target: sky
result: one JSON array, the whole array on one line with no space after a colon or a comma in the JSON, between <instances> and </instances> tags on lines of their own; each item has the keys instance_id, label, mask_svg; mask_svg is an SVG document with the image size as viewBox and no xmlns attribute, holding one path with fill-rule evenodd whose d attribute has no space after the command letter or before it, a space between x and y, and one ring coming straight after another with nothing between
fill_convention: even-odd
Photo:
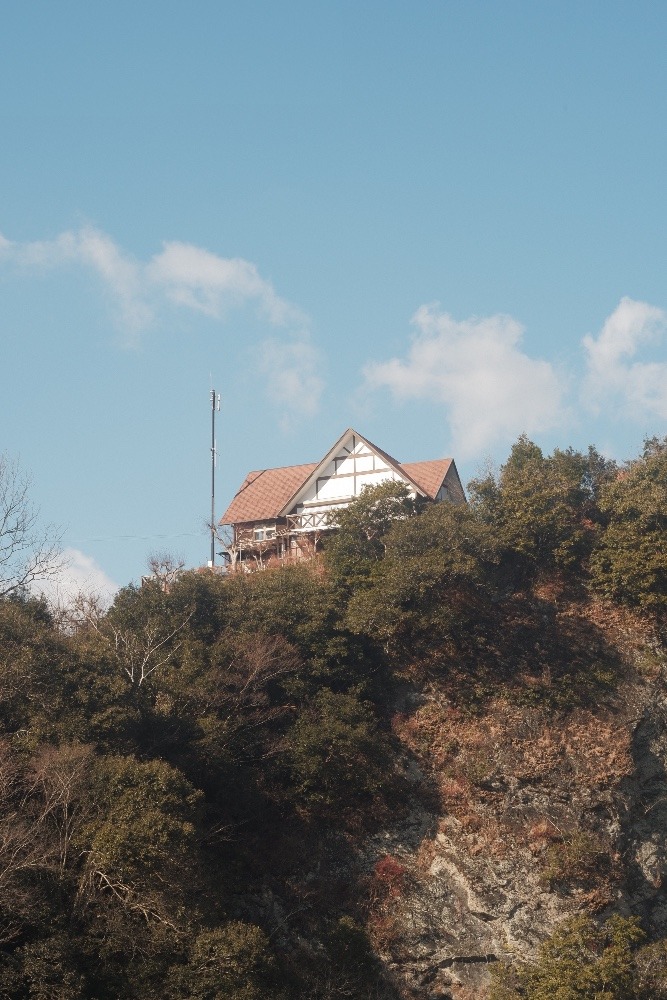
<instances>
[{"instance_id":1,"label":"sky","mask_svg":"<svg viewBox=\"0 0 667 1000\"><path fill-rule=\"evenodd\" d=\"M21 461L43 521L58 527L69 562L69 584L107 592L141 578L150 553L169 552L194 568L209 557L211 387L222 396L217 422L216 514L222 513L248 470L317 461L349 425L403 462L453 456L465 482L490 462L501 465L521 432L545 449L595 446L620 461L637 455L646 436L667 434L667 79L667 4L654 2L345 0L98 2L31 0L4 5L0 50L0 450Z\"/></svg>"}]
</instances>

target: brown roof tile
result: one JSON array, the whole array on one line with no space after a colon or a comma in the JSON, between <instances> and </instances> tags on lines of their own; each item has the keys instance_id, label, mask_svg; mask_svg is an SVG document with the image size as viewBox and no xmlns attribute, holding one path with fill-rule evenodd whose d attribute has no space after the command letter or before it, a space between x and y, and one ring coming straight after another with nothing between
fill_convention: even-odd
<instances>
[{"instance_id":1,"label":"brown roof tile","mask_svg":"<svg viewBox=\"0 0 667 1000\"><path fill-rule=\"evenodd\" d=\"M443 459L411 463L404 463L400 466L410 477L431 499L435 498L452 463L452 459L447 458Z\"/></svg>"},{"instance_id":2,"label":"brown roof tile","mask_svg":"<svg viewBox=\"0 0 667 1000\"><path fill-rule=\"evenodd\" d=\"M323 463L324 459L319 462L250 472L220 520L220 524L239 524L277 518L304 485L313 472ZM390 466L403 472L415 486L422 490L431 500L435 498L452 464L452 459L448 458L430 461L402 464L361 435L357 435L384 458ZM350 428L345 433L356 433Z\"/></svg>"},{"instance_id":3,"label":"brown roof tile","mask_svg":"<svg viewBox=\"0 0 667 1000\"><path fill-rule=\"evenodd\" d=\"M275 518L282 508L316 468L319 463L311 463L302 465L255 471L249 473L220 520L220 524L236 524Z\"/></svg>"}]
</instances>

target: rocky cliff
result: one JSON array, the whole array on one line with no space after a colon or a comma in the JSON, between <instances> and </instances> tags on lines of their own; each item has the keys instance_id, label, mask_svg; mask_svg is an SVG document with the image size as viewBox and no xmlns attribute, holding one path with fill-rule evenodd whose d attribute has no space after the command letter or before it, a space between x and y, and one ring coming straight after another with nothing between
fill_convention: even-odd
<instances>
[{"instance_id":1,"label":"rocky cliff","mask_svg":"<svg viewBox=\"0 0 667 1000\"><path fill-rule=\"evenodd\" d=\"M549 654L549 631L567 626L575 650L589 661L597 656L603 683L594 704L563 707L556 692L551 705L544 706L544 691L560 681L527 671L521 687L506 687L473 710L456 705L453 684L432 681L421 690L408 691L393 725L406 750L405 768L416 794L409 814L375 837L363 857L374 887L370 921L374 942L404 996L428 1000L485 996L491 966L499 960L531 959L539 945L566 916L583 911L605 916L610 912L639 915L652 937L667 935L667 902L663 888L667 839L667 693L660 642L646 621L590 603L571 605L545 601L544 651ZM530 698L539 685L541 698Z\"/></svg>"}]
</instances>

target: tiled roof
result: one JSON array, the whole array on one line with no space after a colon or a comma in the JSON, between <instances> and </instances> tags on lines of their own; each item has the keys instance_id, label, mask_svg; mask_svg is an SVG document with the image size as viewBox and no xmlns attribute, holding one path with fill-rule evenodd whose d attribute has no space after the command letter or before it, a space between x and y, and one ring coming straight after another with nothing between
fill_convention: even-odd
<instances>
[{"instance_id":1,"label":"tiled roof","mask_svg":"<svg viewBox=\"0 0 667 1000\"><path fill-rule=\"evenodd\" d=\"M220 520L220 524L239 524L274 519L280 516L306 483L308 479L323 463L319 462L250 472ZM367 439L362 438L373 449L384 458L391 467L402 472L431 499L435 498L452 464L450 458L421 462L401 464ZM353 431L349 428L346 434Z\"/></svg>"},{"instance_id":2,"label":"tiled roof","mask_svg":"<svg viewBox=\"0 0 667 1000\"><path fill-rule=\"evenodd\" d=\"M452 463L452 459L446 458L444 459L402 464L401 467L410 477L427 495L431 500L435 498Z\"/></svg>"},{"instance_id":3,"label":"tiled roof","mask_svg":"<svg viewBox=\"0 0 667 1000\"><path fill-rule=\"evenodd\" d=\"M220 524L236 524L275 518L281 509L317 467L319 463L311 463L302 465L255 471L249 473L220 520Z\"/></svg>"}]
</instances>

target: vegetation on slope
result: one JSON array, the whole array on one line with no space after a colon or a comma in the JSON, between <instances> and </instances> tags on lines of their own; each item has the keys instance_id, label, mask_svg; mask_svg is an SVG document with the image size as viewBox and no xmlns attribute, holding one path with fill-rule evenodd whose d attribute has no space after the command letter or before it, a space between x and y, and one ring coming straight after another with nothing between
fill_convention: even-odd
<instances>
[{"instance_id":1,"label":"vegetation on slope","mask_svg":"<svg viewBox=\"0 0 667 1000\"><path fill-rule=\"evenodd\" d=\"M555 451L550 457L521 437L500 472L471 483L469 506L420 506L393 483L367 492L343 514L321 562L243 575L183 573L166 589L159 580L123 590L106 613L88 599L67 622L55 622L45 604L18 591L0 600L0 995L21 1000L138 1000L427 997L427 989L406 985L389 961L402 934L401 914L423 886L423 874L386 852L364 862L368 843L417 804L457 824L471 851L499 858L510 848L530 852L547 890L570 900L584 914L563 928L533 965L505 962L492 988L497 1000L541 996L660 997L666 978L664 952L653 927L610 917L626 874L607 835L563 809L563 822L499 809L499 791L513 782L577 782L582 794L631 778L634 766L625 731L614 720L616 694L629 677L630 649L641 648L646 673L659 677L667 611L667 445L654 439L639 459L620 469L594 452Z\"/></svg>"}]
</instances>

